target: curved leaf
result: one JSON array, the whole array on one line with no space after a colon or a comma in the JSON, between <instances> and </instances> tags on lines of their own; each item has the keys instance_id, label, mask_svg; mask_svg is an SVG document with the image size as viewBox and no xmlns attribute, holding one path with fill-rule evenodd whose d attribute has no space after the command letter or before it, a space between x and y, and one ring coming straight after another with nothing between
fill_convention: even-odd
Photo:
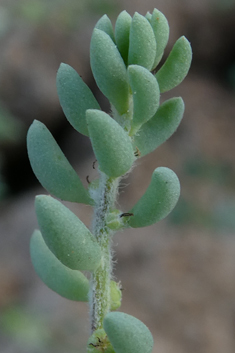
<instances>
[{"instance_id":1,"label":"curved leaf","mask_svg":"<svg viewBox=\"0 0 235 353\"><path fill-rule=\"evenodd\" d=\"M118 49L126 65L127 65L128 61L129 41L130 30L132 19L132 18L125 10L121 12L117 18L115 26L115 36Z\"/></svg>"},{"instance_id":2,"label":"curved leaf","mask_svg":"<svg viewBox=\"0 0 235 353\"><path fill-rule=\"evenodd\" d=\"M141 227L145 227L153 224L159 221L167 216L172 210L175 206L178 200L180 193L180 184L178 178L174 172L168 168L162 167L158 167L153 173L150 184L144 195L140 199L135 206L131 209L130 213L133 213L133 216L129 218L129 225L134 228Z\"/></svg>"},{"instance_id":3,"label":"curved leaf","mask_svg":"<svg viewBox=\"0 0 235 353\"><path fill-rule=\"evenodd\" d=\"M56 80L57 90L61 106L65 115L67 119L74 128L79 132L87 136L88 136L88 132L85 117L85 113L87 109L101 109L93 94L89 88L82 79L76 71L70 66L66 64L62 63L59 68Z\"/></svg>"},{"instance_id":4,"label":"curved leaf","mask_svg":"<svg viewBox=\"0 0 235 353\"><path fill-rule=\"evenodd\" d=\"M114 33L112 24L108 16L106 14L102 16L96 24L95 27L96 28L103 31L104 32L110 36L110 37L113 41L115 43Z\"/></svg>"},{"instance_id":5,"label":"curved leaf","mask_svg":"<svg viewBox=\"0 0 235 353\"><path fill-rule=\"evenodd\" d=\"M33 265L36 272L43 282L51 289L56 292L60 295L70 300L81 301L88 301L89 283L88 279L79 271L75 270L72 270L61 263L54 255L49 249L45 243L41 234L39 230L35 230L31 238L30 245L30 253Z\"/></svg>"},{"instance_id":6,"label":"curved leaf","mask_svg":"<svg viewBox=\"0 0 235 353\"><path fill-rule=\"evenodd\" d=\"M120 312L109 312L105 317L103 322L103 326L106 333L116 353L151 353L153 346L153 338L149 330L146 325L136 318L130 315Z\"/></svg>"},{"instance_id":7,"label":"curved leaf","mask_svg":"<svg viewBox=\"0 0 235 353\"><path fill-rule=\"evenodd\" d=\"M192 58L192 51L191 46L188 40L183 36L177 40L172 49L167 59L163 65L155 75L159 84L161 94L162 93L172 89L181 83L186 76L189 70L191 64Z\"/></svg>"},{"instance_id":8,"label":"curved leaf","mask_svg":"<svg viewBox=\"0 0 235 353\"><path fill-rule=\"evenodd\" d=\"M110 177L118 177L124 175L131 167L135 159L131 140L128 135L118 123L107 114L101 111L95 110L87 110L87 123L92 145L96 158L98 161L100 170Z\"/></svg>"},{"instance_id":9,"label":"curved leaf","mask_svg":"<svg viewBox=\"0 0 235 353\"><path fill-rule=\"evenodd\" d=\"M94 271L99 266L101 258L101 250L95 238L79 218L60 202L52 197L44 195L40 195L36 197L35 203L36 213L40 229L45 242L54 255L66 266L74 270L81 270Z\"/></svg>"},{"instance_id":10,"label":"curved leaf","mask_svg":"<svg viewBox=\"0 0 235 353\"><path fill-rule=\"evenodd\" d=\"M108 34L100 30L95 28L92 35L90 49L90 54L91 68L96 82L99 88L115 107L120 114L125 113L128 109L128 100L129 96L128 87L126 67L124 62L116 46Z\"/></svg>"},{"instance_id":11,"label":"curved leaf","mask_svg":"<svg viewBox=\"0 0 235 353\"><path fill-rule=\"evenodd\" d=\"M130 65L134 64L142 66L150 70L153 66L156 54L156 42L153 30L148 20L143 16L136 12L133 17L130 29L130 39L128 59L128 64Z\"/></svg>"},{"instance_id":12,"label":"curved leaf","mask_svg":"<svg viewBox=\"0 0 235 353\"><path fill-rule=\"evenodd\" d=\"M181 121L183 117L184 111L184 103L181 97L172 98L164 102L158 109L156 113L147 123L143 124L141 128L138 132L134 137L133 145L135 149L138 148L141 157L155 150L159 146L163 143L175 132Z\"/></svg>"},{"instance_id":13,"label":"curved leaf","mask_svg":"<svg viewBox=\"0 0 235 353\"><path fill-rule=\"evenodd\" d=\"M152 69L153 68L154 69L160 61L163 55L164 51L165 48L168 42L169 36L169 27L168 22L165 16L160 11L155 8L152 14L151 19L149 19L151 25L156 39L157 47L156 51L156 55Z\"/></svg>"},{"instance_id":14,"label":"curved leaf","mask_svg":"<svg viewBox=\"0 0 235 353\"><path fill-rule=\"evenodd\" d=\"M27 146L30 163L35 175L44 188L57 197L63 200L74 202L89 204L94 204L93 200L89 196L88 192L84 187L79 177L68 161L50 132L43 123L35 120L28 130L27 139Z\"/></svg>"},{"instance_id":15,"label":"curved leaf","mask_svg":"<svg viewBox=\"0 0 235 353\"><path fill-rule=\"evenodd\" d=\"M134 135L134 134L140 127L143 124L151 118L156 112L159 105L160 95L159 87L156 78L148 70L141 66L137 65L130 65L128 68L129 81L131 88L133 96L133 122L132 120L130 135Z\"/></svg>"}]
</instances>

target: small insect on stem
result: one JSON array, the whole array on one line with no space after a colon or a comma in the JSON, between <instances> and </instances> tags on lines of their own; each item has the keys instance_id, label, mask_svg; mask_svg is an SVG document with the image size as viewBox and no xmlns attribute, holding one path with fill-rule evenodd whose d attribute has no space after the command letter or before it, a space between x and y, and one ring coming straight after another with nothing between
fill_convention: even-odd
<instances>
[{"instance_id":1,"label":"small insect on stem","mask_svg":"<svg viewBox=\"0 0 235 353\"><path fill-rule=\"evenodd\" d=\"M97 161L98 160L95 160L92 165L93 169L95 169L95 165Z\"/></svg>"},{"instance_id":2,"label":"small insect on stem","mask_svg":"<svg viewBox=\"0 0 235 353\"><path fill-rule=\"evenodd\" d=\"M86 178L87 183L90 184L89 175L87 175Z\"/></svg>"},{"instance_id":3,"label":"small insect on stem","mask_svg":"<svg viewBox=\"0 0 235 353\"><path fill-rule=\"evenodd\" d=\"M95 347L95 348L100 345L96 345L92 343L89 343L89 345Z\"/></svg>"},{"instance_id":4,"label":"small insect on stem","mask_svg":"<svg viewBox=\"0 0 235 353\"><path fill-rule=\"evenodd\" d=\"M98 350L103 352L104 350L104 346L103 348L104 343L98 336L97 338L98 342L97 344L89 343L89 345L94 347Z\"/></svg>"},{"instance_id":5,"label":"small insect on stem","mask_svg":"<svg viewBox=\"0 0 235 353\"><path fill-rule=\"evenodd\" d=\"M141 155L141 153L139 149L138 148L137 146L135 151L134 154L136 157L140 157Z\"/></svg>"},{"instance_id":6,"label":"small insect on stem","mask_svg":"<svg viewBox=\"0 0 235 353\"><path fill-rule=\"evenodd\" d=\"M134 216L134 214L132 213L130 213L126 212L128 213L123 213L118 217L122 218L120 217L125 217Z\"/></svg>"}]
</instances>

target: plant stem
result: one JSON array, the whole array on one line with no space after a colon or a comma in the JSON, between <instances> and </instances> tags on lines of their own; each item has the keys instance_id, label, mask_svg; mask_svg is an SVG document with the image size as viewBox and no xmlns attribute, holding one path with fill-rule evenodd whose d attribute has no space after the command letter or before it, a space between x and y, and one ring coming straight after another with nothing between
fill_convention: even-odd
<instances>
[{"instance_id":1,"label":"plant stem","mask_svg":"<svg viewBox=\"0 0 235 353\"><path fill-rule=\"evenodd\" d=\"M93 332L98 329L102 328L104 316L110 311L110 282L112 275L112 262L111 239L112 232L110 230L106 225L106 216L114 206L117 195L119 182L119 178L114 179L107 176L103 173L101 173L98 197L94 211L93 232L100 246L102 254L101 263L97 270L91 276L91 287L90 303L91 325L91 331Z\"/></svg>"}]
</instances>

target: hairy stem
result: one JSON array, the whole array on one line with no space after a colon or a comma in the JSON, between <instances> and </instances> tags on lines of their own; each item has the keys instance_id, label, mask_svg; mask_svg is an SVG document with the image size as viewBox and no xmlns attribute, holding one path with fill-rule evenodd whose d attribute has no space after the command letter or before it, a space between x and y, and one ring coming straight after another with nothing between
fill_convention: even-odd
<instances>
[{"instance_id":1,"label":"hairy stem","mask_svg":"<svg viewBox=\"0 0 235 353\"><path fill-rule=\"evenodd\" d=\"M110 282L112 275L112 262L111 239L111 232L106 225L106 217L109 212L114 206L116 199L118 190L119 178L114 179L109 177L102 173L101 173L98 198L94 211L93 232L100 246L102 253L101 263L97 270L92 274L91 279L90 307L91 317L91 331L93 332L97 329L102 328L104 316L110 311Z\"/></svg>"}]
</instances>

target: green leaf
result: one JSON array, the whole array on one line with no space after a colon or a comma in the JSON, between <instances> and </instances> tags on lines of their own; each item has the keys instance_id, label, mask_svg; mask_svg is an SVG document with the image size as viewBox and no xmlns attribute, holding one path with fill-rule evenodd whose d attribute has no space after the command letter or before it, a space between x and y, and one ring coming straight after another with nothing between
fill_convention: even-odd
<instances>
[{"instance_id":1,"label":"green leaf","mask_svg":"<svg viewBox=\"0 0 235 353\"><path fill-rule=\"evenodd\" d=\"M113 41L115 44L115 40L113 28L112 24L108 16L106 14L102 16L96 24L95 27L96 28L103 31L104 32L110 36L110 37Z\"/></svg>"},{"instance_id":2,"label":"green leaf","mask_svg":"<svg viewBox=\"0 0 235 353\"><path fill-rule=\"evenodd\" d=\"M149 11L148 11L145 16L149 22L150 22L152 15Z\"/></svg>"},{"instance_id":3,"label":"green leaf","mask_svg":"<svg viewBox=\"0 0 235 353\"><path fill-rule=\"evenodd\" d=\"M84 82L77 72L70 66L66 64L62 63L59 68L56 81L58 96L64 113L67 119L74 128L79 132L87 136L88 136L88 132L86 124L85 115L85 111L88 109L101 109L93 94L89 88Z\"/></svg>"},{"instance_id":4,"label":"green leaf","mask_svg":"<svg viewBox=\"0 0 235 353\"><path fill-rule=\"evenodd\" d=\"M100 170L110 177L118 177L124 175L131 167L135 159L131 140L128 135L118 123L107 114L98 110L87 110L87 120L88 128L92 145L96 158L98 161Z\"/></svg>"},{"instance_id":5,"label":"green leaf","mask_svg":"<svg viewBox=\"0 0 235 353\"><path fill-rule=\"evenodd\" d=\"M115 107L120 114L125 113L128 109L128 103L129 95L127 77L126 67L124 62L116 46L108 34L100 30L95 28L92 35L90 49L90 54L91 68L96 82L99 88Z\"/></svg>"},{"instance_id":6,"label":"green leaf","mask_svg":"<svg viewBox=\"0 0 235 353\"><path fill-rule=\"evenodd\" d=\"M178 178L174 172L168 168L162 167L158 167L153 173L150 185L149 186L145 193L131 210L130 213L133 213L133 216L129 218L129 225L134 228L141 227L145 227L153 224L159 221L167 216L172 210L175 206L178 200L180 193L180 184Z\"/></svg>"},{"instance_id":7,"label":"green leaf","mask_svg":"<svg viewBox=\"0 0 235 353\"><path fill-rule=\"evenodd\" d=\"M95 238L77 216L73 213L59 201L49 196L44 195L40 195L36 197L35 203L36 213L40 229L45 242L54 255L66 266L74 270L81 270L94 271L99 266L101 258L101 253L100 248Z\"/></svg>"},{"instance_id":8,"label":"green leaf","mask_svg":"<svg viewBox=\"0 0 235 353\"><path fill-rule=\"evenodd\" d=\"M189 70L191 64L192 58L192 51L191 46L188 40L183 36L177 40L172 49L167 59L163 65L160 69L155 75L159 84L161 94L162 93L172 89L181 83L186 76Z\"/></svg>"},{"instance_id":9,"label":"green leaf","mask_svg":"<svg viewBox=\"0 0 235 353\"><path fill-rule=\"evenodd\" d=\"M130 29L130 39L128 59L128 64L130 65L134 64L142 66L150 70L153 66L156 54L156 42L154 33L152 28L148 20L143 16L136 12L133 17Z\"/></svg>"},{"instance_id":10,"label":"green leaf","mask_svg":"<svg viewBox=\"0 0 235 353\"><path fill-rule=\"evenodd\" d=\"M121 305L122 296L122 292L120 288L120 284L112 280L110 282L110 295L111 301L110 310L113 311L118 309Z\"/></svg>"},{"instance_id":11,"label":"green leaf","mask_svg":"<svg viewBox=\"0 0 235 353\"><path fill-rule=\"evenodd\" d=\"M131 27L132 18L125 10L121 12L117 18L115 26L115 36L118 49L126 65L128 64L128 60L129 42L130 27Z\"/></svg>"},{"instance_id":12,"label":"green leaf","mask_svg":"<svg viewBox=\"0 0 235 353\"><path fill-rule=\"evenodd\" d=\"M135 149L138 148L141 157L155 150L159 146L163 143L175 132L181 121L183 116L184 110L184 103L181 97L172 98L164 102L158 109L155 115L146 123L145 123L134 137L133 145Z\"/></svg>"},{"instance_id":13,"label":"green leaf","mask_svg":"<svg viewBox=\"0 0 235 353\"><path fill-rule=\"evenodd\" d=\"M45 284L51 289L56 292L60 295L70 300L81 301L88 301L89 283L88 279L79 271L70 269L62 264L54 255L49 249L45 243L41 234L39 230L35 230L31 238L30 245L30 253L32 262L35 270L38 275Z\"/></svg>"},{"instance_id":14,"label":"green leaf","mask_svg":"<svg viewBox=\"0 0 235 353\"><path fill-rule=\"evenodd\" d=\"M133 119L131 128L130 135L133 135L140 128L142 124L149 120L156 112L159 105L160 95L159 87L156 78L145 68L141 66L137 65L130 65L128 68L129 81L131 88L133 96Z\"/></svg>"},{"instance_id":15,"label":"green leaf","mask_svg":"<svg viewBox=\"0 0 235 353\"><path fill-rule=\"evenodd\" d=\"M79 177L66 158L51 134L44 124L36 120L35 120L29 128L27 136L27 146L29 159L34 173L44 188L50 193L63 200L74 202L89 204L94 204L93 200L89 196L88 192L84 187Z\"/></svg>"},{"instance_id":16,"label":"green leaf","mask_svg":"<svg viewBox=\"0 0 235 353\"><path fill-rule=\"evenodd\" d=\"M136 318L130 315L120 312L109 312L105 317L103 322L103 326L106 333L116 353L151 353L153 346L153 338L149 330L146 325Z\"/></svg>"},{"instance_id":17,"label":"green leaf","mask_svg":"<svg viewBox=\"0 0 235 353\"><path fill-rule=\"evenodd\" d=\"M169 36L169 27L168 22L165 16L159 10L155 9L154 10L150 20L149 20L152 27L156 39L157 47L155 60L152 68L154 69L160 61L163 55L164 51L165 48L168 42Z\"/></svg>"}]
</instances>

